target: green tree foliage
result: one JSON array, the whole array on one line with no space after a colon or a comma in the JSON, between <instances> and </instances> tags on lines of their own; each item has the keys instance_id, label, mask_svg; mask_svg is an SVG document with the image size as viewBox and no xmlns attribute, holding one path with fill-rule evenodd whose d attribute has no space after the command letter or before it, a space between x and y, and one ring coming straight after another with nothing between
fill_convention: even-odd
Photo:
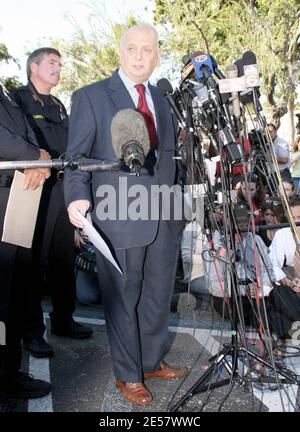
<instances>
[{"instance_id":1,"label":"green tree foliage","mask_svg":"<svg viewBox=\"0 0 300 432\"><path fill-rule=\"evenodd\" d=\"M90 18L90 33L86 34L80 27L76 26L74 35L71 41L59 40L53 40L51 45L59 50L63 58L63 67L62 76L59 84L56 89L56 93L69 97L74 91L83 86L107 77L118 67L119 63L118 47L121 36L126 28L137 23L133 17L128 17L124 23L120 23L112 24L106 23L103 17L99 15L93 14Z\"/></svg>"},{"instance_id":2,"label":"green tree foliage","mask_svg":"<svg viewBox=\"0 0 300 432\"><path fill-rule=\"evenodd\" d=\"M8 91L9 91L16 87L20 85L20 83L17 77L16 76L8 77L5 78L0 75L0 84ZM9 53L8 49L5 44L1 43L0 44L0 66L2 61L7 63L11 61L16 62L16 58L15 60Z\"/></svg>"},{"instance_id":3,"label":"green tree foliage","mask_svg":"<svg viewBox=\"0 0 300 432\"><path fill-rule=\"evenodd\" d=\"M9 53L7 47L2 43L0 43L0 61L5 61L7 62L12 59L12 58Z\"/></svg>"},{"instance_id":4,"label":"green tree foliage","mask_svg":"<svg viewBox=\"0 0 300 432\"><path fill-rule=\"evenodd\" d=\"M155 22L164 26L166 30L165 52L169 53L175 53L178 60L185 54L201 49L212 54L223 68L238 58L247 50L253 50L256 54L262 78L262 91L266 95L272 119L277 123L282 115L293 108L296 86L299 80L299 47L300 29L299 25L300 9L300 0L275 0L271 1L261 0L254 1L248 0L235 1L231 0L155 0Z\"/></svg>"}]
</instances>

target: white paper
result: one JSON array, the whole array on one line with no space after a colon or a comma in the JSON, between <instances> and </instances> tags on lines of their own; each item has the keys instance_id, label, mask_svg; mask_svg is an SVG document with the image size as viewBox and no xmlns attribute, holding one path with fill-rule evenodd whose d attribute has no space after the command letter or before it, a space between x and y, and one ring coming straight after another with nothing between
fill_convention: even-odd
<instances>
[{"instance_id":1,"label":"white paper","mask_svg":"<svg viewBox=\"0 0 300 432\"><path fill-rule=\"evenodd\" d=\"M88 220L77 210L78 215L82 222L84 226L84 232L88 237L91 242L98 250L100 252L110 261L119 272L123 275L123 273L112 255L110 250L106 243L99 233L98 232Z\"/></svg>"},{"instance_id":2,"label":"white paper","mask_svg":"<svg viewBox=\"0 0 300 432\"><path fill-rule=\"evenodd\" d=\"M35 229L41 195L43 187L40 186L34 190L24 190L23 187L26 175L16 169L14 176L13 182L11 186L4 221L3 231L1 240L5 242L26 248L31 248Z\"/></svg>"}]
</instances>

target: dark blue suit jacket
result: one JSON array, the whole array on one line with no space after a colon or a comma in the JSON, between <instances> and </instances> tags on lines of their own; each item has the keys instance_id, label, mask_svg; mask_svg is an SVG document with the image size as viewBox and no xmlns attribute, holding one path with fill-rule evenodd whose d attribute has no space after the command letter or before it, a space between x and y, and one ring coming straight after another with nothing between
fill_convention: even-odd
<instances>
[{"instance_id":1,"label":"dark blue suit jacket","mask_svg":"<svg viewBox=\"0 0 300 432\"><path fill-rule=\"evenodd\" d=\"M152 96L157 120L158 150L157 160L151 150L148 155L140 177L135 176L126 171L118 172L97 172L89 173L65 169L65 198L67 207L72 201L83 199L90 200L93 206L92 215L94 223L115 248L127 248L145 246L153 241L157 232L158 220L124 220L118 217L119 203L119 179L127 183L128 187L136 185L144 185L150 194L150 188L154 185L163 185L172 186L176 180L176 165L173 157L175 153L175 123L166 100L155 87L148 85ZM112 161L117 159L116 155L112 146L111 131L111 123L113 118L119 110L129 108L136 109L133 102L117 71L108 79L94 83L78 90L73 94L70 121L69 140L66 159L83 155L90 158L97 158ZM108 204L114 206L113 201L116 201L116 212L117 220L99 220L97 213L98 206L105 197L99 195L103 192L99 186L108 185L113 186L116 193L116 200L111 199ZM182 223L170 221L170 230L175 236L179 235ZM128 197L128 207L137 197ZM123 200L126 193L122 191L121 195Z\"/></svg>"}]
</instances>

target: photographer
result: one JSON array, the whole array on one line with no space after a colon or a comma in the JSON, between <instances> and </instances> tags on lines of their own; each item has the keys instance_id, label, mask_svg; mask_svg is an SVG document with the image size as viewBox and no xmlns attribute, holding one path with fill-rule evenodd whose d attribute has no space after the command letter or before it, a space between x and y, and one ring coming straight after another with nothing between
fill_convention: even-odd
<instances>
[{"instance_id":1,"label":"photographer","mask_svg":"<svg viewBox=\"0 0 300 432\"><path fill-rule=\"evenodd\" d=\"M272 123L268 123L268 130L273 143L275 153L279 167L280 173L282 177L290 178L291 176L290 168L291 166L290 156L289 145L284 139L280 138L277 134L277 127Z\"/></svg>"}]
</instances>

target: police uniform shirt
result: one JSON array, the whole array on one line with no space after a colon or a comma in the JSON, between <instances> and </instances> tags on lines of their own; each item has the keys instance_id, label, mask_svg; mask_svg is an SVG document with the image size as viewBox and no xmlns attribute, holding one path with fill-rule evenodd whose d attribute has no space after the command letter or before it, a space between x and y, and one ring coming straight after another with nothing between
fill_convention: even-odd
<instances>
[{"instance_id":1,"label":"police uniform shirt","mask_svg":"<svg viewBox=\"0 0 300 432\"><path fill-rule=\"evenodd\" d=\"M27 86L23 86L16 89L11 92L11 96L17 103L25 114L30 125L34 131L40 147L48 151L52 158L57 158L63 154L66 151L68 135L68 118L66 110L64 106L59 99L51 95L44 95L37 92L31 82Z\"/></svg>"}]
</instances>

